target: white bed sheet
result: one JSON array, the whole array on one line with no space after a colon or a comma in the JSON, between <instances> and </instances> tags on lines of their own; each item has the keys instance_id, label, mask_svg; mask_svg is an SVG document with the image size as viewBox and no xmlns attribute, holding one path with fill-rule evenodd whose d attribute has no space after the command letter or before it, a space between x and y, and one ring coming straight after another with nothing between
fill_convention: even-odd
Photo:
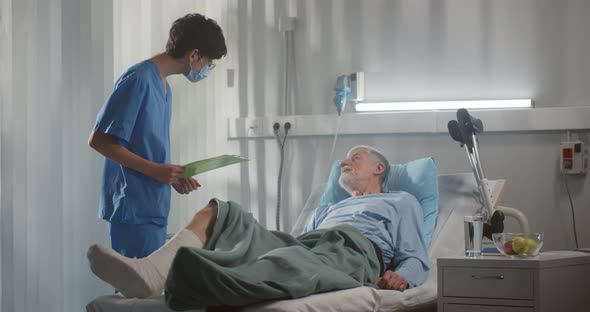
<instances>
[{"instance_id":1,"label":"white bed sheet","mask_svg":"<svg viewBox=\"0 0 590 312\"><path fill-rule=\"evenodd\" d=\"M472 174L439 175L439 214L429 253L431 270L425 283L418 287L401 292L363 287L312 295L307 297L291 300L283 300L263 303L247 307L241 310L249 312L258 311L299 311L303 312L358 311L393 312L404 311L436 311L437 287L437 257L459 256L463 254L463 216L472 214L480 208L477 192L477 186ZM145 299L131 299L116 295L97 297L87 305L87 312L172 312L165 304L163 295ZM294 234L301 229L301 224L305 223L308 211L304 210L294 228ZM306 208L313 207L318 195L315 191L306 204Z\"/></svg>"}]
</instances>

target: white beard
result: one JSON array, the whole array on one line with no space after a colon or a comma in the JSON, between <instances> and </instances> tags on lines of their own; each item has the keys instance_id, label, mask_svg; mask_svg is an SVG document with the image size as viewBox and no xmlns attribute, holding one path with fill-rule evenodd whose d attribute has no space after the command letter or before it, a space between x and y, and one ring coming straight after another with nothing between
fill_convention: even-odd
<instances>
[{"instance_id":1,"label":"white beard","mask_svg":"<svg viewBox=\"0 0 590 312\"><path fill-rule=\"evenodd\" d=\"M355 188L354 187L354 178L351 174L347 173L344 173L340 175L339 182L340 186L347 192L350 194L352 194Z\"/></svg>"}]
</instances>

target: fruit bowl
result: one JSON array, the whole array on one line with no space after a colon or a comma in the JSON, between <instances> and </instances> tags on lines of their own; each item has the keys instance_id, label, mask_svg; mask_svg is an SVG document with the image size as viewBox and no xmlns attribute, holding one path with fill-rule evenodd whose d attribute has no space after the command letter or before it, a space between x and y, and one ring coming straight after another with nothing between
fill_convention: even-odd
<instances>
[{"instance_id":1,"label":"fruit bowl","mask_svg":"<svg viewBox=\"0 0 590 312\"><path fill-rule=\"evenodd\" d=\"M537 256L543 244L544 233L493 233L492 237L495 247L504 255L510 257L528 257Z\"/></svg>"}]
</instances>

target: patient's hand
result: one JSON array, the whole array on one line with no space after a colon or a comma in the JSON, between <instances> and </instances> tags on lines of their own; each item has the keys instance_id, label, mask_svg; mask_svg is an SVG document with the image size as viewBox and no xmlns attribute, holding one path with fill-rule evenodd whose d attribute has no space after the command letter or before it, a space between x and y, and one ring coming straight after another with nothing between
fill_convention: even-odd
<instances>
[{"instance_id":1,"label":"patient's hand","mask_svg":"<svg viewBox=\"0 0 590 312\"><path fill-rule=\"evenodd\" d=\"M375 280L374 284L383 289L390 289L394 290L403 291L408 288L408 283L404 277L388 269L383 275Z\"/></svg>"}]
</instances>

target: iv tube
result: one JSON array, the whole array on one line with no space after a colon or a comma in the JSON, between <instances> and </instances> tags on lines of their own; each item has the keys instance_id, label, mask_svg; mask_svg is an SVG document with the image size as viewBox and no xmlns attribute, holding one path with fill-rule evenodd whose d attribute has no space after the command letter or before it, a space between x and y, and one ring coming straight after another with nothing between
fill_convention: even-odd
<instances>
[{"instance_id":1,"label":"iv tube","mask_svg":"<svg viewBox=\"0 0 590 312\"><path fill-rule=\"evenodd\" d=\"M341 116L339 113L338 117L337 122L336 132L335 130L334 138L330 154L329 162L328 167L328 179L329 177L332 166L332 164L334 157L335 147L337 140L339 132L339 130L341 122ZM327 178L326 181L328 180Z\"/></svg>"}]
</instances>

